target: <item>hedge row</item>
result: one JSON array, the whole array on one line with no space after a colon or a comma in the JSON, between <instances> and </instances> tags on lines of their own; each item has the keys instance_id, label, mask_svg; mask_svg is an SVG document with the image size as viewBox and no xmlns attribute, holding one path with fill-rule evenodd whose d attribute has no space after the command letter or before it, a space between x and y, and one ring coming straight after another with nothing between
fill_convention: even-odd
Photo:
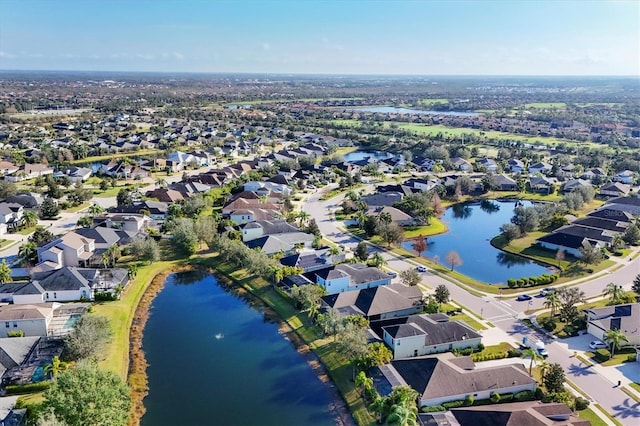
<instances>
[{"instance_id":1,"label":"hedge row","mask_svg":"<svg viewBox=\"0 0 640 426\"><path fill-rule=\"evenodd\" d=\"M508 287L512 288L519 287L517 288L528 287L550 284L554 282L559 278L559 274L544 274L539 276L534 276L527 278L515 279L511 278L507 280Z\"/></svg>"},{"instance_id":2,"label":"hedge row","mask_svg":"<svg viewBox=\"0 0 640 426\"><path fill-rule=\"evenodd\" d=\"M476 353L471 355L471 359L475 362L479 362L483 361L501 359L507 358L518 357L522 356L522 352L518 349L509 349L511 350L500 352L482 354L484 353Z\"/></svg>"},{"instance_id":3,"label":"hedge row","mask_svg":"<svg viewBox=\"0 0 640 426\"><path fill-rule=\"evenodd\" d=\"M50 381L43 381L43 382L23 384L17 385L7 385L6 388L7 395L16 395L32 393L43 391L48 389L50 385Z\"/></svg>"}]
</instances>

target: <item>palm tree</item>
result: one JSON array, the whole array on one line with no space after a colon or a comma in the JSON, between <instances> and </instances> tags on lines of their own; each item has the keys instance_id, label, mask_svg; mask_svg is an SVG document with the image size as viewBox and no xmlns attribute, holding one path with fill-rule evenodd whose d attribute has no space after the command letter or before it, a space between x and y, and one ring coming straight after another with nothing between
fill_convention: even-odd
<instances>
[{"instance_id":1,"label":"palm tree","mask_svg":"<svg viewBox=\"0 0 640 426\"><path fill-rule=\"evenodd\" d=\"M386 264L387 262L379 252L375 252L372 257L371 260L371 264L376 267L379 267Z\"/></svg>"},{"instance_id":2,"label":"palm tree","mask_svg":"<svg viewBox=\"0 0 640 426\"><path fill-rule=\"evenodd\" d=\"M51 377L55 379L60 372L65 370L69 367L67 363L60 360L58 356L54 356L50 364L44 365L43 372L47 375L51 375Z\"/></svg>"},{"instance_id":3,"label":"palm tree","mask_svg":"<svg viewBox=\"0 0 640 426\"><path fill-rule=\"evenodd\" d=\"M109 261L110 266L115 266L116 260L120 257L121 251L119 246L115 244L113 244L108 248L106 252L110 262Z\"/></svg>"},{"instance_id":4,"label":"palm tree","mask_svg":"<svg viewBox=\"0 0 640 426\"><path fill-rule=\"evenodd\" d=\"M551 317L552 317L556 314L556 310L562 305L562 303L558 296L557 292L553 291L555 292L549 292L545 297L544 305L546 308L550 308L551 312Z\"/></svg>"},{"instance_id":5,"label":"palm tree","mask_svg":"<svg viewBox=\"0 0 640 426\"><path fill-rule=\"evenodd\" d=\"M540 372L541 377L544 377L551 367L551 364L545 360L543 359L539 361L538 365Z\"/></svg>"},{"instance_id":6,"label":"palm tree","mask_svg":"<svg viewBox=\"0 0 640 426\"><path fill-rule=\"evenodd\" d=\"M332 264L334 261L334 256L337 256L340 252L341 251L337 248L339 247L331 246L328 251L328 254L332 256Z\"/></svg>"},{"instance_id":7,"label":"palm tree","mask_svg":"<svg viewBox=\"0 0 640 426\"><path fill-rule=\"evenodd\" d=\"M390 413L387 418L387 422L389 425L408 426L412 426L417 425L417 407L413 406L409 407L403 404L396 404L391 407Z\"/></svg>"},{"instance_id":8,"label":"palm tree","mask_svg":"<svg viewBox=\"0 0 640 426\"><path fill-rule=\"evenodd\" d=\"M161 178L157 178L155 182L158 187L161 188L165 188L167 187L167 183L165 179Z\"/></svg>"},{"instance_id":9,"label":"palm tree","mask_svg":"<svg viewBox=\"0 0 640 426\"><path fill-rule=\"evenodd\" d=\"M104 210L100 205L93 203L88 209L89 214L92 216L98 215L99 214L103 212Z\"/></svg>"},{"instance_id":10,"label":"palm tree","mask_svg":"<svg viewBox=\"0 0 640 426\"><path fill-rule=\"evenodd\" d=\"M394 220L389 212L382 212L379 216L380 223L381 222L385 224L389 224Z\"/></svg>"},{"instance_id":11,"label":"palm tree","mask_svg":"<svg viewBox=\"0 0 640 426\"><path fill-rule=\"evenodd\" d=\"M34 211L28 210L26 211L25 211L22 217L23 223L27 228L29 228L37 225L38 221L38 215Z\"/></svg>"},{"instance_id":12,"label":"palm tree","mask_svg":"<svg viewBox=\"0 0 640 426\"><path fill-rule=\"evenodd\" d=\"M10 267L6 264L6 260L2 258L2 262L0 264L0 284L8 283L13 281L11 275L11 271Z\"/></svg>"},{"instance_id":13,"label":"palm tree","mask_svg":"<svg viewBox=\"0 0 640 426\"><path fill-rule=\"evenodd\" d=\"M624 294L622 287L612 282L606 286L603 294L609 297L611 304L616 304L623 298Z\"/></svg>"},{"instance_id":14,"label":"palm tree","mask_svg":"<svg viewBox=\"0 0 640 426\"><path fill-rule=\"evenodd\" d=\"M620 342L628 342L628 339L624 333L619 329L612 329L608 330L604 333L603 340L611 345L611 357L613 357L615 350L620 348Z\"/></svg>"},{"instance_id":15,"label":"palm tree","mask_svg":"<svg viewBox=\"0 0 640 426\"><path fill-rule=\"evenodd\" d=\"M101 262L104 269L108 268L110 259L107 253L108 252L103 252L101 256Z\"/></svg>"},{"instance_id":16,"label":"palm tree","mask_svg":"<svg viewBox=\"0 0 640 426\"><path fill-rule=\"evenodd\" d=\"M386 398L378 396L374 400L369 407L376 415L378 423L382 423L382 418L386 404Z\"/></svg>"},{"instance_id":17,"label":"palm tree","mask_svg":"<svg viewBox=\"0 0 640 426\"><path fill-rule=\"evenodd\" d=\"M543 359L541 355L535 349L531 348L527 348L522 351L521 359L522 358L530 358L530 363L529 372L531 376L532 374L532 369L534 361Z\"/></svg>"},{"instance_id":18,"label":"palm tree","mask_svg":"<svg viewBox=\"0 0 640 426\"><path fill-rule=\"evenodd\" d=\"M302 210L297 214L297 216L300 220L300 226L303 226L309 218L311 216L306 211Z\"/></svg>"},{"instance_id":19,"label":"palm tree","mask_svg":"<svg viewBox=\"0 0 640 426\"><path fill-rule=\"evenodd\" d=\"M29 241L24 244L20 246L19 250L18 255L22 262L31 265L37 263L38 256L37 251L37 245L33 242Z\"/></svg>"}]
</instances>

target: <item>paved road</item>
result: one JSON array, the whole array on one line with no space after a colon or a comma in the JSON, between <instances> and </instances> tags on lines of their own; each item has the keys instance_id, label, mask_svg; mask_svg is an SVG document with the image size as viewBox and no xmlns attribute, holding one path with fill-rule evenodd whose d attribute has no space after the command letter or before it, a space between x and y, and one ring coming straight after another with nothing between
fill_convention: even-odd
<instances>
[{"instance_id":1,"label":"paved road","mask_svg":"<svg viewBox=\"0 0 640 426\"><path fill-rule=\"evenodd\" d=\"M587 371L576 364L572 351L560 344L546 339L549 343L548 348L550 355L549 360L562 365L569 379L586 392L606 410L617 418L623 424L635 425L640 424L640 405L630 398L603 375ZM443 278L427 272L422 274L424 283L431 289L443 283L449 289L453 300L503 330L517 342L522 341L523 337L534 333L531 329L521 324L520 319L525 317L524 310L542 306L542 298L535 298L530 302L518 302L513 299L507 300L497 300L495 296L476 296ZM322 234L328 239L353 251L360 240L338 229L336 222L330 219L329 211L338 208L344 196L338 196L326 201L319 200L321 193L316 193L309 197L304 208L316 221ZM630 287L631 280L640 272L640 257L632 262L626 261L622 268L601 278L597 278L580 285L588 297L600 295L605 285L612 281ZM379 251L388 263L388 267L399 272L416 266L409 261L401 259L386 251L372 248L372 252Z\"/></svg>"}]
</instances>

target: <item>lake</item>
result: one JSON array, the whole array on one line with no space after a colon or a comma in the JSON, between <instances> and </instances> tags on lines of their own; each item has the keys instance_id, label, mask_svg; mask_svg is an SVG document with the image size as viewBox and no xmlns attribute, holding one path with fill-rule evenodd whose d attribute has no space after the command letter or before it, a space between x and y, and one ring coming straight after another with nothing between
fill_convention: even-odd
<instances>
[{"instance_id":1,"label":"lake","mask_svg":"<svg viewBox=\"0 0 640 426\"><path fill-rule=\"evenodd\" d=\"M378 161L385 160L389 158L393 157L393 154L383 151L358 151L360 150L348 153L343 156L343 161L350 162L355 161L359 161L363 160L368 157L371 157Z\"/></svg>"},{"instance_id":2,"label":"lake","mask_svg":"<svg viewBox=\"0 0 640 426\"><path fill-rule=\"evenodd\" d=\"M482 115L476 112L468 111L443 111L421 110L398 107L382 106L372 106L368 107L352 108L352 110L359 111L364 111L378 113L390 113L409 114L432 115L457 116L463 117L468 116L470 117Z\"/></svg>"},{"instance_id":3,"label":"lake","mask_svg":"<svg viewBox=\"0 0 640 426\"><path fill-rule=\"evenodd\" d=\"M540 275L550 272L546 267L528 259L507 253L495 248L490 244L490 240L500 233L500 225L510 222L516 202L489 201L480 203L457 204L447 209L442 219L448 227L448 233L427 238L427 251L421 255L432 259L437 256L440 264L446 264L445 256L449 251L455 250L460 256L464 264L453 268L457 271L477 280L493 284L501 283L506 284L509 278L520 278ZM403 242L402 247L413 252L411 241ZM532 204L525 202L527 206Z\"/></svg>"},{"instance_id":4,"label":"lake","mask_svg":"<svg viewBox=\"0 0 640 426\"><path fill-rule=\"evenodd\" d=\"M219 286L214 276L199 271L173 274L168 277L165 286L152 303L149 318L144 331L143 346L148 364L149 393L143 402L147 410L141 421L141 426L176 425L335 425L329 409L330 399L327 387L319 380L305 360L278 330L278 324L265 319L264 314L254 309L243 299L227 292Z\"/></svg>"}]
</instances>

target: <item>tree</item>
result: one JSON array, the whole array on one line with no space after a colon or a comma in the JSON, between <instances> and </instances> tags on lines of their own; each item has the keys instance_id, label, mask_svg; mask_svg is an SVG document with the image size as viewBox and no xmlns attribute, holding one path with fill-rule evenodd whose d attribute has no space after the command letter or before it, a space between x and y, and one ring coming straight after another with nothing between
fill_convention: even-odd
<instances>
[{"instance_id":1,"label":"tree","mask_svg":"<svg viewBox=\"0 0 640 426\"><path fill-rule=\"evenodd\" d=\"M123 426L127 424L131 406L130 391L127 385L115 374L109 371L103 371L93 365L83 364L75 368L67 370L61 373L44 394L44 408L54 414L57 419L68 425L77 426L81 425L92 426Z\"/></svg>"},{"instance_id":2,"label":"tree","mask_svg":"<svg viewBox=\"0 0 640 426\"><path fill-rule=\"evenodd\" d=\"M555 292L548 292L546 296L545 297L544 305L545 307L550 309L551 311L550 313L551 317L555 316L556 310L561 307L562 303L559 297L558 298L558 293L554 291Z\"/></svg>"},{"instance_id":3,"label":"tree","mask_svg":"<svg viewBox=\"0 0 640 426\"><path fill-rule=\"evenodd\" d=\"M334 337L339 333L343 326L343 316L339 310L332 308L328 308L324 314L318 314L317 319L318 325L322 328L325 335Z\"/></svg>"},{"instance_id":4,"label":"tree","mask_svg":"<svg viewBox=\"0 0 640 426\"><path fill-rule=\"evenodd\" d=\"M380 342L375 342L368 345L366 354L361 358L360 363L361 367L365 370L375 366L380 366L389 363L393 358L393 353L384 343Z\"/></svg>"},{"instance_id":5,"label":"tree","mask_svg":"<svg viewBox=\"0 0 640 426\"><path fill-rule=\"evenodd\" d=\"M194 254L197 250L199 240L194 228L194 223L192 219L181 218L176 221L176 224L173 230L173 236L172 243L177 249L189 255Z\"/></svg>"},{"instance_id":6,"label":"tree","mask_svg":"<svg viewBox=\"0 0 640 426\"><path fill-rule=\"evenodd\" d=\"M421 275L414 269L406 269L408 270L401 271L399 275L402 283L408 286L415 286L419 284L422 280Z\"/></svg>"},{"instance_id":7,"label":"tree","mask_svg":"<svg viewBox=\"0 0 640 426\"><path fill-rule=\"evenodd\" d=\"M531 207L517 206L514 210L514 215L511 219L511 223L512 223L518 226L522 234L526 234L535 230L539 227L539 223L538 214L535 208Z\"/></svg>"},{"instance_id":8,"label":"tree","mask_svg":"<svg viewBox=\"0 0 640 426\"><path fill-rule=\"evenodd\" d=\"M50 197L46 197L42 203L40 211L40 215L42 219L54 219L59 215L60 209L57 203L54 199Z\"/></svg>"},{"instance_id":9,"label":"tree","mask_svg":"<svg viewBox=\"0 0 640 426\"><path fill-rule=\"evenodd\" d=\"M0 284L4 284L13 281L11 275L11 271L10 267L6 264L6 259L2 259L0 263Z\"/></svg>"},{"instance_id":10,"label":"tree","mask_svg":"<svg viewBox=\"0 0 640 426\"><path fill-rule=\"evenodd\" d=\"M131 245L132 251L137 258L137 259L151 263L159 260L160 256L160 250L157 242L152 238L142 239L144 238L134 238Z\"/></svg>"},{"instance_id":11,"label":"tree","mask_svg":"<svg viewBox=\"0 0 640 426\"><path fill-rule=\"evenodd\" d=\"M383 256L382 257L381 253L376 251L371 258L369 262L370 265L378 268L383 265L387 263Z\"/></svg>"},{"instance_id":12,"label":"tree","mask_svg":"<svg viewBox=\"0 0 640 426\"><path fill-rule=\"evenodd\" d=\"M133 204L133 200L131 195L131 191L125 188L121 188L123 189L120 189L117 195L117 205L120 206L129 206Z\"/></svg>"},{"instance_id":13,"label":"tree","mask_svg":"<svg viewBox=\"0 0 640 426\"><path fill-rule=\"evenodd\" d=\"M529 371L530 375L532 375L532 369L534 361L542 359L542 357L538 352L536 349L531 348L527 348L523 350L522 349L522 353L521 358L530 358L530 362Z\"/></svg>"},{"instance_id":14,"label":"tree","mask_svg":"<svg viewBox=\"0 0 640 426\"><path fill-rule=\"evenodd\" d=\"M579 312L576 306L579 303L585 303L585 293L577 287L571 287L569 288L563 288L558 291L558 294L561 301L560 314L560 319L568 323L574 322L579 317Z\"/></svg>"},{"instance_id":15,"label":"tree","mask_svg":"<svg viewBox=\"0 0 640 426\"><path fill-rule=\"evenodd\" d=\"M446 261L451 265L451 271L453 271L455 266L459 266L463 264L463 262L461 258L457 252L452 250L447 253L445 257Z\"/></svg>"},{"instance_id":16,"label":"tree","mask_svg":"<svg viewBox=\"0 0 640 426\"><path fill-rule=\"evenodd\" d=\"M114 267L117 261L120 257L121 255L121 251L120 247L116 244L111 244L113 245L109 246L105 253L107 254L109 261L109 266Z\"/></svg>"},{"instance_id":17,"label":"tree","mask_svg":"<svg viewBox=\"0 0 640 426\"><path fill-rule=\"evenodd\" d=\"M393 219L390 213L388 212L383 212L379 214L379 219L380 223L387 225L391 224L393 220Z\"/></svg>"},{"instance_id":18,"label":"tree","mask_svg":"<svg viewBox=\"0 0 640 426\"><path fill-rule=\"evenodd\" d=\"M366 354L368 349L367 342L366 327L363 327L353 322L345 322L344 326L336 336L337 346L338 351L344 355L346 359L351 361L353 368L353 374L355 377L355 367L359 359Z\"/></svg>"},{"instance_id":19,"label":"tree","mask_svg":"<svg viewBox=\"0 0 640 426\"><path fill-rule=\"evenodd\" d=\"M318 285L311 285L295 286L291 290L291 297L303 308L303 312L307 312L310 318L314 319L319 310L321 297L326 293L324 288Z\"/></svg>"},{"instance_id":20,"label":"tree","mask_svg":"<svg viewBox=\"0 0 640 426\"><path fill-rule=\"evenodd\" d=\"M593 246L589 243L585 241L579 249L580 255L579 257L580 261L586 265L599 264L604 258L601 250Z\"/></svg>"},{"instance_id":21,"label":"tree","mask_svg":"<svg viewBox=\"0 0 640 426\"><path fill-rule=\"evenodd\" d=\"M368 259L369 255L368 250L368 246L366 242L362 241L360 241L356 247L354 254L355 257L362 262L364 262Z\"/></svg>"},{"instance_id":22,"label":"tree","mask_svg":"<svg viewBox=\"0 0 640 426\"><path fill-rule=\"evenodd\" d=\"M632 288L633 291L639 294L640 294L640 274L638 274L633 281Z\"/></svg>"},{"instance_id":23,"label":"tree","mask_svg":"<svg viewBox=\"0 0 640 426\"><path fill-rule=\"evenodd\" d=\"M106 317L85 314L74 324L73 331L66 337L65 342L71 360L92 359L97 360L104 355L104 347L108 344L111 339L111 329L109 321Z\"/></svg>"},{"instance_id":24,"label":"tree","mask_svg":"<svg viewBox=\"0 0 640 426\"><path fill-rule=\"evenodd\" d=\"M412 245L413 251L414 249L417 253L418 257L420 257L422 253L426 251L427 249L427 243L425 238L421 235L416 239L415 239Z\"/></svg>"},{"instance_id":25,"label":"tree","mask_svg":"<svg viewBox=\"0 0 640 426\"><path fill-rule=\"evenodd\" d=\"M322 235L316 221L314 218L310 218L307 223L306 232L313 235L317 237Z\"/></svg>"},{"instance_id":26,"label":"tree","mask_svg":"<svg viewBox=\"0 0 640 426\"><path fill-rule=\"evenodd\" d=\"M34 233L30 236L28 240L34 243L39 247L44 245L55 240L56 238L54 234L42 227L36 227Z\"/></svg>"},{"instance_id":27,"label":"tree","mask_svg":"<svg viewBox=\"0 0 640 426\"><path fill-rule=\"evenodd\" d=\"M406 426L418 426L417 419L418 410L416 406L409 406L397 404L390 407L390 413L387 417L387 424L391 425Z\"/></svg>"},{"instance_id":28,"label":"tree","mask_svg":"<svg viewBox=\"0 0 640 426\"><path fill-rule=\"evenodd\" d=\"M300 225L301 227L305 225L307 222L310 216L306 211L302 210L297 214L297 218L300 219Z\"/></svg>"},{"instance_id":29,"label":"tree","mask_svg":"<svg viewBox=\"0 0 640 426\"><path fill-rule=\"evenodd\" d=\"M13 182L8 181L3 179L4 180L0 180L0 198L6 198L17 194L18 190L18 189L17 185Z\"/></svg>"},{"instance_id":30,"label":"tree","mask_svg":"<svg viewBox=\"0 0 640 426\"><path fill-rule=\"evenodd\" d=\"M198 218L194 225L194 231L198 238L199 242L206 244L209 249L213 249L215 240L218 234L217 231L218 224L213 216L203 216Z\"/></svg>"},{"instance_id":31,"label":"tree","mask_svg":"<svg viewBox=\"0 0 640 426\"><path fill-rule=\"evenodd\" d=\"M557 261L557 265L559 269L561 264L561 263L565 258L565 252L563 249L559 248L556 252L555 259Z\"/></svg>"},{"instance_id":32,"label":"tree","mask_svg":"<svg viewBox=\"0 0 640 426\"><path fill-rule=\"evenodd\" d=\"M434 294L435 299L438 303L442 304L448 302L450 297L450 292L446 285L442 284L441 284L436 287Z\"/></svg>"},{"instance_id":33,"label":"tree","mask_svg":"<svg viewBox=\"0 0 640 426\"><path fill-rule=\"evenodd\" d=\"M625 294L621 286L620 286L612 282L607 284L604 290L603 295L609 297L610 303L612 305L621 303L622 299L624 298Z\"/></svg>"},{"instance_id":34,"label":"tree","mask_svg":"<svg viewBox=\"0 0 640 426\"><path fill-rule=\"evenodd\" d=\"M611 329L606 331L605 332L603 338L604 342L609 343L611 348L611 357L613 357L616 349L619 349L621 342L628 342L628 339L624 333L619 329Z\"/></svg>"},{"instance_id":35,"label":"tree","mask_svg":"<svg viewBox=\"0 0 640 426\"><path fill-rule=\"evenodd\" d=\"M43 369L44 374L50 376L55 379L61 371L65 371L68 367L68 363L61 361L58 356L53 356L51 363L45 365Z\"/></svg>"},{"instance_id":36,"label":"tree","mask_svg":"<svg viewBox=\"0 0 640 426\"><path fill-rule=\"evenodd\" d=\"M622 236L622 239L629 244L634 245L636 245L640 240L640 228L635 224L630 224L626 229Z\"/></svg>"},{"instance_id":37,"label":"tree","mask_svg":"<svg viewBox=\"0 0 640 426\"><path fill-rule=\"evenodd\" d=\"M77 227L85 228L89 228L93 225L93 220L91 216L81 216L78 220L76 224Z\"/></svg>"},{"instance_id":38,"label":"tree","mask_svg":"<svg viewBox=\"0 0 640 426\"><path fill-rule=\"evenodd\" d=\"M89 214L92 216L94 216L102 213L104 210L100 205L93 203L88 209Z\"/></svg>"},{"instance_id":39,"label":"tree","mask_svg":"<svg viewBox=\"0 0 640 426\"><path fill-rule=\"evenodd\" d=\"M378 231L382 239L387 245L389 247L393 244L397 244L403 241L404 237L404 230L396 224L392 223L380 227L379 231Z\"/></svg>"},{"instance_id":40,"label":"tree","mask_svg":"<svg viewBox=\"0 0 640 426\"><path fill-rule=\"evenodd\" d=\"M29 241L20 246L18 253L18 256L21 260L23 264L30 265L35 265L38 261L37 245L33 242Z\"/></svg>"},{"instance_id":41,"label":"tree","mask_svg":"<svg viewBox=\"0 0 640 426\"><path fill-rule=\"evenodd\" d=\"M561 365L557 363L551 364L543 377L543 383L547 389L551 393L560 393L564 392L565 375L563 369Z\"/></svg>"},{"instance_id":42,"label":"tree","mask_svg":"<svg viewBox=\"0 0 640 426\"><path fill-rule=\"evenodd\" d=\"M22 215L23 224L28 228L32 227L37 225L38 220L38 216L37 213L31 210L25 210L23 216Z\"/></svg>"},{"instance_id":43,"label":"tree","mask_svg":"<svg viewBox=\"0 0 640 426\"><path fill-rule=\"evenodd\" d=\"M495 176L491 173L489 173L484 176L481 181L483 188L485 192L489 192L494 190L498 188L498 184Z\"/></svg>"},{"instance_id":44,"label":"tree","mask_svg":"<svg viewBox=\"0 0 640 426\"><path fill-rule=\"evenodd\" d=\"M516 225L512 223L505 223L500 228L501 234L506 241L509 242L520 237L521 235L520 228Z\"/></svg>"},{"instance_id":45,"label":"tree","mask_svg":"<svg viewBox=\"0 0 640 426\"><path fill-rule=\"evenodd\" d=\"M625 244L623 237L619 234L615 234L612 238L610 243L609 245L609 249L614 253L623 248L624 248Z\"/></svg>"}]
</instances>

